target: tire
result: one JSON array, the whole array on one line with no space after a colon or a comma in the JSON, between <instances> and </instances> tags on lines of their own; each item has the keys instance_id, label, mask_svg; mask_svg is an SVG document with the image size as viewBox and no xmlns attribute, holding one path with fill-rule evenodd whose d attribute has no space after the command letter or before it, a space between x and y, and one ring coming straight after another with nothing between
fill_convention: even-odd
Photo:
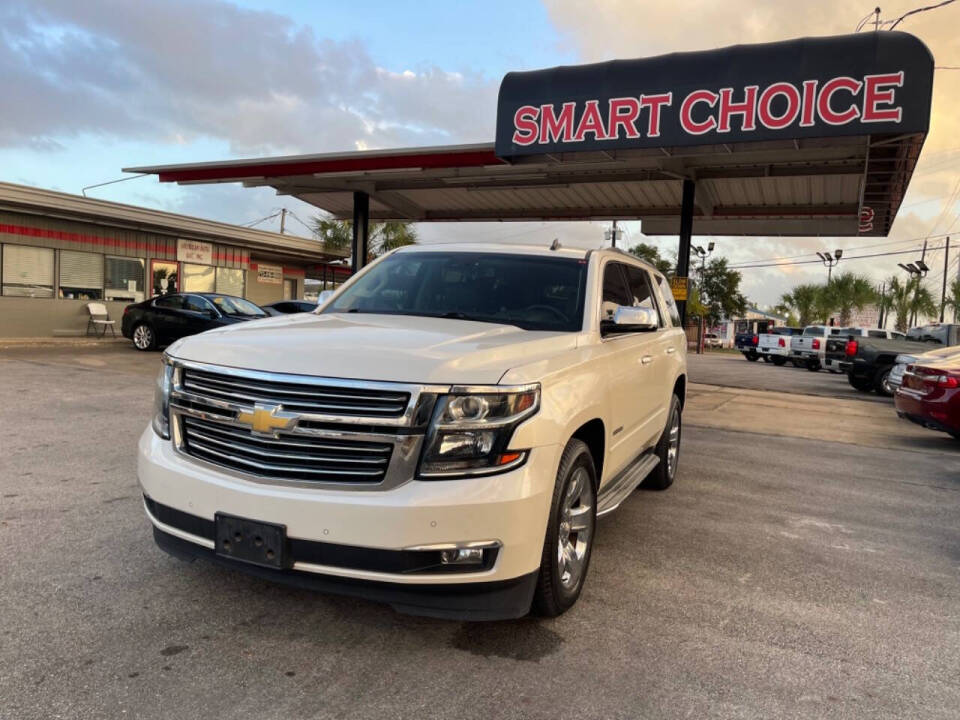
<instances>
[{"instance_id":1,"label":"tire","mask_svg":"<svg viewBox=\"0 0 960 720\"><path fill-rule=\"evenodd\" d=\"M660 459L658 464L642 483L642 488L659 491L665 490L671 486L674 480L678 463L682 436L682 409L678 395L674 395L671 401L670 412L666 426L657 444L655 452Z\"/></svg>"},{"instance_id":2,"label":"tire","mask_svg":"<svg viewBox=\"0 0 960 720\"><path fill-rule=\"evenodd\" d=\"M781 357L772 357L771 360L775 366L782 367L787 363L786 358Z\"/></svg>"},{"instance_id":3,"label":"tire","mask_svg":"<svg viewBox=\"0 0 960 720\"><path fill-rule=\"evenodd\" d=\"M149 351L155 349L157 344L156 334L150 326L145 323L141 323L134 328L131 335L134 347L138 350L143 351Z\"/></svg>"},{"instance_id":4,"label":"tire","mask_svg":"<svg viewBox=\"0 0 960 720\"><path fill-rule=\"evenodd\" d=\"M893 394L893 390L889 383L889 377L893 367L888 367L877 373L873 389L879 395L883 397L891 397Z\"/></svg>"},{"instance_id":5,"label":"tire","mask_svg":"<svg viewBox=\"0 0 960 720\"><path fill-rule=\"evenodd\" d=\"M813 372L818 372L822 369L819 360L809 360L806 366L806 370Z\"/></svg>"},{"instance_id":6,"label":"tire","mask_svg":"<svg viewBox=\"0 0 960 720\"><path fill-rule=\"evenodd\" d=\"M771 356L768 355L764 355L763 358L764 362L769 364L770 362L771 364L772 360Z\"/></svg>"},{"instance_id":7,"label":"tire","mask_svg":"<svg viewBox=\"0 0 960 720\"><path fill-rule=\"evenodd\" d=\"M752 362L756 362L759 358L759 356L754 354L744 354L745 358L749 361Z\"/></svg>"},{"instance_id":8,"label":"tire","mask_svg":"<svg viewBox=\"0 0 960 720\"><path fill-rule=\"evenodd\" d=\"M557 617L576 603L586 578L596 530L596 491L597 481L595 467L590 451L586 444L577 439L571 439L564 449L557 474L536 589L534 595L532 609L535 614L547 617Z\"/></svg>"},{"instance_id":9,"label":"tire","mask_svg":"<svg viewBox=\"0 0 960 720\"><path fill-rule=\"evenodd\" d=\"M873 379L868 378L855 377L852 373L848 373L848 381L851 386L859 392L869 392L873 387Z\"/></svg>"}]
</instances>

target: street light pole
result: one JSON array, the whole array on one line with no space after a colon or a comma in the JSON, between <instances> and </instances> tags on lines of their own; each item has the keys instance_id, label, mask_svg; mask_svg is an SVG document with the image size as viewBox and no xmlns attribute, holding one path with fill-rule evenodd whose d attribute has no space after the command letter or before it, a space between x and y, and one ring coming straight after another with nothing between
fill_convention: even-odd
<instances>
[{"instance_id":1,"label":"street light pole","mask_svg":"<svg viewBox=\"0 0 960 720\"><path fill-rule=\"evenodd\" d=\"M701 246L694 246L691 248L701 260L701 264L699 274L699 280L701 288L705 271L705 265L706 259L713 251L715 247L715 242L709 242L706 250ZM698 331L697 354L702 354L703 350L704 336L704 320L703 313L701 312L698 327Z\"/></svg>"},{"instance_id":2,"label":"street light pole","mask_svg":"<svg viewBox=\"0 0 960 720\"><path fill-rule=\"evenodd\" d=\"M830 284L832 275L832 267L839 263L839 262L842 257L843 251L842 249L835 249L833 256L829 252L823 253L818 252L816 253L823 263L828 269L828 285Z\"/></svg>"}]
</instances>

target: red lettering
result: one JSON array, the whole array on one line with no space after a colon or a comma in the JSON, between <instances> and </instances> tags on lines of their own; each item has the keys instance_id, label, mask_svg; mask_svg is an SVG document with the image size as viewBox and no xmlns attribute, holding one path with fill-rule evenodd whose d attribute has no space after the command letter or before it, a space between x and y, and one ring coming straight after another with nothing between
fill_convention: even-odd
<instances>
[{"instance_id":1,"label":"red lettering","mask_svg":"<svg viewBox=\"0 0 960 720\"><path fill-rule=\"evenodd\" d=\"M839 77L830 80L823 85L817 103L818 114L821 120L832 125L841 125L849 123L859 116L859 108L853 104L844 111L838 112L833 109L831 102L833 96L837 91L844 90L855 96L860 90L863 83L849 77Z\"/></svg>"},{"instance_id":2,"label":"red lettering","mask_svg":"<svg viewBox=\"0 0 960 720\"><path fill-rule=\"evenodd\" d=\"M660 129L661 107L672 105L672 92L641 96L640 103L640 108L649 107L649 112L647 132L647 137L658 137L660 134Z\"/></svg>"},{"instance_id":3,"label":"red lettering","mask_svg":"<svg viewBox=\"0 0 960 720\"><path fill-rule=\"evenodd\" d=\"M538 129L537 120L540 110L532 106L521 106L515 113L514 117L515 131L512 139L513 143L525 146L536 142L538 135Z\"/></svg>"},{"instance_id":4,"label":"red lettering","mask_svg":"<svg viewBox=\"0 0 960 720\"><path fill-rule=\"evenodd\" d=\"M611 98L609 102L607 134L607 139L618 139L620 127L624 127L626 138L639 138L640 134L636 127L636 123L640 110L640 104L638 99L630 97Z\"/></svg>"},{"instance_id":5,"label":"red lettering","mask_svg":"<svg viewBox=\"0 0 960 720\"><path fill-rule=\"evenodd\" d=\"M803 82L803 90L802 113L800 124L801 127L811 127L815 125L815 119L814 115L816 107L816 92L818 80L808 80Z\"/></svg>"},{"instance_id":6,"label":"red lettering","mask_svg":"<svg viewBox=\"0 0 960 720\"><path fill-rule=\"evenodd\" d=\"M698 103L705 103L711 107L715 106L718 100L717 94L707 90L698 90L688 94L681 105L680 118L681 125L688 134L700 135L713 130L717 125L716 118L711 115L705 120L700 122L695 121L692 116L693 107Z\"/></svg>"},{"instance_id":7,"label":"red lettering","mask_svg":"<svg viewBox=\"0 0 960 720\"><path fill-rule=\"evenodd\" d=\"M581 118L573 140L579 142L584 140L586 133L593 133L596 140L602 140L607 139L604 128L603 122L599 112L597 100L590 100L585 103L584 113Z\"/></svg>"},{"instance_id":8,"label":"red lettering","mask_svg":"<svg viewBox=\"0 0 960 720\"><path fill-rule=\"evenodd\" d=\"M757 109L759 120L765 127L775 130L786 128L795 121L800 110L801 98L799 90L790 83L780 82L767 87L760 96ZM779 116L774 115L771 108L774 98L781 95L787 99L787 110Z\"/></svg>"},{"instance_id":9,"label":"red lettering","mask_svg":"<svg viewBox=\"0 0 960 720\"><path fill-rule=\"evenodd\" d=\"M571 142L573 135L574 113L576 102L568 102L563 104L562 109L559 116L555 115L553 104L541 105L539 143L544 144L550 142L556 142L562 136L563 142Z\"/></svg>"},{"instance_id":10,"label":"red lettering","mask_svg":"<svg viewBox=\"0 0 960 720\"><path fill-rule=\"evenodd\" d=\"M731 128L730 120L732 115L741 115L743 119L741 126L742 131L755 131L755 121L757 90L758 86L746 86L745 91L745 98L743 102L737 103L732 102L733 89L725 88L720 90L719 122L717 128L717 132L730 132Z\"/></svg>"},{"instance_id":11,"label":"red lettering","mask_svg":"<svg viewBox=\"0 0 960 720\"><path fill-rule=\"evenodd\" d=\"M877 105L891 105L894 101L894 87L903 87L904 72L895 73L876 75L869 75L864 78L864 91L863 108L861 118L862 122L901 122L902 108L881 108Z\"/></svg>"}]
</instances>

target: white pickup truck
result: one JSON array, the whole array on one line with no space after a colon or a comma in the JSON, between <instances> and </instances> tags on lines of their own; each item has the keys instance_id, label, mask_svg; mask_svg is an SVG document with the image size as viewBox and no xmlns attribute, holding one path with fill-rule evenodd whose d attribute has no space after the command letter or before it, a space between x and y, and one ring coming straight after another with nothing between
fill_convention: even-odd
<instances>
[{"instance_id":1,"label":"white pickup truck","mask_svg":"<svg viewBox=\"0 0 960 720\"><path fill-rule=\"evenodd\" d=\"M686 340L666 277L624 252L508 246L438 245L406 247L380 258L355 276L315 312L258 320L185 338L166 349L156 387L154 418L139 441L138 476L156 542L169 553L184 559L202 558L280 582L385 601L403 611L434 616L479 619L520 617L531 611L554 617L573 605L582 590L594 544L597 517L615 509L641 482L658 490L670 486L677 472L686 386Z\"/></svg>"},{"instance_id":2,"label":"white pickup truck","mask_svg":"<svg viewBox=\"0 0 960 720\"><path fill-rule=\"evenodd\" d=\"M771 328L770 332L759 334L756 348L759 355L766 362L781 366L791 359L791 337L802 334L803 328L779 326Z\"/></svg>"}]
</instances>

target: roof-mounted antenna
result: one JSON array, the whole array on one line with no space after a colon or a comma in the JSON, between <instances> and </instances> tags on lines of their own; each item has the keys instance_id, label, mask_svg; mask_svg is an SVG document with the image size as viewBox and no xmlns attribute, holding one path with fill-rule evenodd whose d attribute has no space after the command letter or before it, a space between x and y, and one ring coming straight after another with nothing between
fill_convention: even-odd
<instances>
[{"instance_id":1,"label":"roof-mounted antenna","mask_svg":"<svg viewBox=\"0 0 960 720\"><path fill-rule=\"evenodd\" d=\"M558 238L555 238L552 243L549 249L552 251L555 251L561 248L561 244Z\"/></svg>"}]
</instances>

